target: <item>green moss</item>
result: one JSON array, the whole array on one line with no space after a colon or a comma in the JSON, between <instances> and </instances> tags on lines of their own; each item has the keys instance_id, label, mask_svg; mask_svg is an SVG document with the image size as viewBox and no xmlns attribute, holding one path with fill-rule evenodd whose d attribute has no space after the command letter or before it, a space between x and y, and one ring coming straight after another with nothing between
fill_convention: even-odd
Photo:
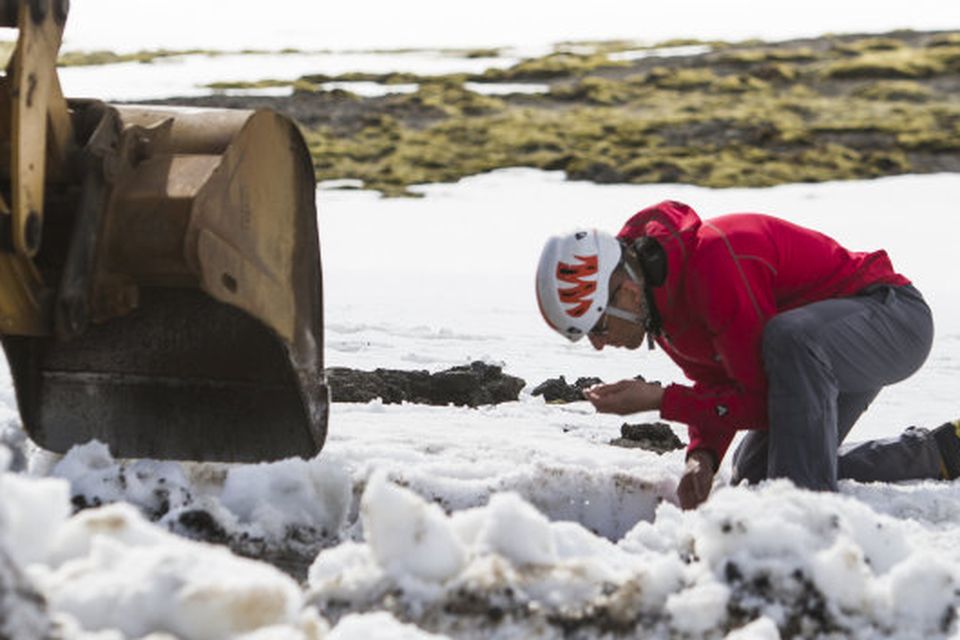
<instances>
[{"instance_id":1,"label":"green moss","mask_svg":"<svg viewBox=\"0 0 960 640\"><path fill-rule=\"evenodd\" d=\"M896 51L905 48L906 45L900 40L887 37L871 37L838 44L834 47L838 52L857 55L867 52L888 51Z\"/></svg>"},{"instance_id":2,"label":"green moss","mask_svg":"<svg viewBox=\"0 0 960 640\"><path fill-rule=\"evenodd\" d=\"M624 166L624 172L630 182L650 182L693 183L715 188L725 188L741 186L762 187L791 182L818 182L841 179L873 177L910 169L903 153L862 153L840 145L829 144L812 149L801 149L783 156L754 148L736 146L704 153L698 150L678 150L666 157L641 157Z\"/></svg>"},{"instance_id":3,"label":"green moss","mask_svg":"<svg viewBox=\"0 0 960 640\"><path fill-rule=\"evenodd\" d=\"M582 101L594 104L605 105L624 104L636 96L637 92L628 82L620 82L599 77L588 77L574 83L566 85L554 85L550 90L550 96L560 100Z\"/></svg>"},{"instance_id":4,"label":"green moss","mask_svg":"<svg viewBox=\"0 0 960 640\"><path fill-rule=\"evenodd\" d=\"M560 47L555 49L555 52L570 51L570 48L583 50L590 49L596 54L605 55L649 48L632 40L622 40L617 40L601 41L593 40L564 43ZM567 45L565 49L563 45Z\"/></svg>"},{"instance_id":5,"label":"green moss","mask_svg":"<svg viewBox=\"0 0 960 640\"><path fill-rule=\"evenodd\" d=\"M209 56L222 55L223 52L199 49L181 50L162 50L146 50L133 53L119 54L111 51L71 52L62 52L58 59L58 66L62 67L85 66L90 66L128 62L135 62L147 64L159 59L178 56L193 55L205 55Z\"/></svg>"},{"instance_id":6,"label":"green moss","mask_svg":"<svg viewBox=\"0 0 960 640\"><path fill-rule=\"evenodd\" d=\"M796 66L787 63L779 62L760 64L746 71L749 75L767 82L782 84L791 83L797 80L800 74Z\"/></svg>"},{"instance_id":7,"label":"green moss","mask_svg":"<svg viewBox=\"0 0 960 640\"><path fill-rule=\"evenodd\" d=\"M320 92L321 90L320 86L316 84L300 79L298 79L292 83L292 90L294 94L311 94Z\"/></svg>"},{"instance_id":8,"label":"green moss","mask_svg":"<svg viewBox=\"0 0 960 640\"><path fill-rule=\"evenodd\" d=\"M416 92L399 100L406 102L412 102L418 105L439 110L449 116L459 116L463 115L472 116L498 111L504 107L504 103L501 99L476 93L465 88L457 79L445 78L438 78L422 82Z\"/></svg>"},{"instance_id":9,"label":"green moss","mask_svg":"<svg viewBox=\"0 0 960 640\"><path fill-rule=\"evenodd\" d=\"M649 48L656 49L689 46L713 46L718 44L722 44L726 45L726 43L720 43L690 38L674 38L657 43Z\"/></svg>"},{"instance_id":10,"label":"green moss","mask_svg":"<svg viewBox=\"0 0 960 640\"><path fill-rule=\"evenodd\" d=\"M549 95L495 98L464 90L462 76L418 80L421 89L412 95L378 99L384 111L395 115L364 119L361 126L341 129L319 128L309 132L318 178L359 178L367 187L389 195L407 195L410 184L449 181L500 167L521 166L565 171L570 178L606 182L678 182L716 187L763 186L786 183L875 177L914 171L925 154L960 153L960 99L934 89L923 75L914 80L861 79L837 73L828 84L820 82L828 66L880 59L885 65L933 61L928 73L947 74L954 47L915 48L862 43L863 52L845 58L803 60L795 52L781 56L789 63L765 53L735 73L710 68L709 58L631 73L605 71L601 75L576 64L549 80L552 85ZM558 60L578 58L568 53L566 57L548 56L542 65L527 61L522 73L559 73Z\"/></svg>"},{"instance_id":11,"label":"green moss","mask_svg":"<svg viewBox=\"0 0 960 640\"><path fill-rule=\"evenodd\" d=\"M215 90L246 89L256 89L291 86L292 82L287 80L265 79L264 80L254 81L218 82L209 83L204 87Z\"/></svg>"},{"instance_id":12,"label":"green moss","mask_svg":"<svg viewBox=\"0 0 960 640\"><path fill-rule=\"evenodd\" d=\"M469 59L501 57L501 50L497 48L481 48L479 49L474 49L463 51L461 55L465 58Z\"/></svg>"},{"instance_id":13,"label":"green moss","mask_svg":"<svg viewBox=\"0 0 960 640\"><path fill-rule=\"evenodd\" d=\"M61 67L92 66L130 62L135 62L147 64L163 58L191 55L199 55L211 57L216 57L226 55L287 55L304 53L300 49L284 48L278 51L273 51L258 49L245 49L238 51L226 51L202 49L169 50L165 49L151 50L143 50L136 52L122 54L107 50L87 51L76 51L60 52L57 65Z\"/></svg>"},{"instance_id":14,"label":"green moss","mask_svg":"<svg viewBox=\"0 0 960 640\"><path fill-rule=\"evenodd\" d=\"M541 58L524 60L507 69L489 69L482 74L483 79L490 81L504 82L522 80L544 80L572 76L579 76L602 67L618 67L627 66L627 63L610 61L605 54L581 55L563 52L548 55Z\"/></svg>"},{"instance_id":15,"label":"green moss","mask_svg":"<svg viewBox=\"0 0 960 640\"><path fill-rule=\"evenodd\" d=\"M912 131L897 132L897 144L910 151L922 151L936 153L960 153L960 118L957 114L941 113L937 119L935 127L927 129L916 129Z\"/></svg>"},{"instance_id":16,"label":"green moss","mask_svg":"<svg viewBox=\"0 0 960 640\"><path fill-rule=\"evenodd\" d=\"M782 62L809 62L819 59L819 55L809 48L804 47L793 49L771 49L767 48L725 51L717 56L718 61L725 64L733 64L742 66Z\"/></svg>"},{"instance_id":17,"label":"green moss","mask_svg":"<svg viewBox=\"0 0 960 640\"><path fill-rule=\"evenodd\" d=\"M932 58L942 64L948 73L960 73L960 46L945 46L931 49Z\"/></svg>"},{"instance_id":18,"label":"green moss","mask_svg":"<svg viewBox=\"0 0 960 640\"><path fill-rule=\"evenodd\" d=\"M108 51L93 51L91 52L64 52L59 55L58 62L58 66L62 67L83 66L90 66L132 61L143 62L143 58L139 58L134 54L123 55Z\"/></svg>"},{"instance_id":19,"label":"green moss","mask_svg":"<svg viewBox=\"0 0 960 640\"><path fill-rule=\"evenodd\" d=\"M891 101L925 102L933 98L934 94L931 89L914 81L876 81L863 86L854 91L853 95L870 100Z\"/></svg>"},{"instance_id":20,"label":"green moss","mask_svg":"<svg viewBox=\"0 0 960 640\"><path fill-rule=\"evenodd\" d=\"M713 88L718 91L728 93L744 93L752 91L762 91L769 88L769 84L762 80L751 75L729 75L717 79L713 84Z\"/></svg>"},{"instance_id":21,"label":"green moss","mask_svg":"<svg viewBox=\"0 0 960 640\"><path fill-rule=\"evenodd\" d=\"M715 83L717 77L711 69L691 68L679 68L655 67L646 75L646 82L661 89L684 90L701 89L709 87Z\"/></svg>"},{"instance_id":22,"label":"green moss","mask_svg":"<svg viewBox=\"0 0 960 640\"><path fill-rule=\"evenodd\" d=\"M904 79L927 78L942 73L947 69L943 57L935 54L930 50L920 50L904 48L899 49L867 52L852 59L830 63L823 71L823 77L837 79L900 78Z\"/></svg>"},{"instance_id":23,"label":"green moss","mask_svg":"<svg viewBox=\"0 0 960 640\"><path fill-rule=\"evenodd\" d=\"M947 33L943 34L939 34L931 38L927 44L927 46L932 48L941 47L947 47L960 46L960 33Z\"/></svg>"},{"instance_id":24,"label":"green moss","mask_svg":"<svg viewBox=\"0 0 960 640\"><path fill-rule=\"evenodd\" d=\"M420 76L415 74L395 72L382 74L362 72L352 72L332 76L325 74L310 74L301 76L300 80L316 84L331 82L372 82L390 85L419 83L428 80L436 80L436 76Z\"/></svg>"}]
</instances>

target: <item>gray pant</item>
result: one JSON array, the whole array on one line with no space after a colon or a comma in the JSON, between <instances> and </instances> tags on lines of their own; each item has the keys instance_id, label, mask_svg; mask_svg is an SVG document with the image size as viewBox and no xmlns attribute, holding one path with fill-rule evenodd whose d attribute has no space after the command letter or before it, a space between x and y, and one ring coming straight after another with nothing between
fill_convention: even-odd
<instances>
[{"instance_id":1,"label":"gray pant","mask_svg":"<svg viewBox=\"0 0 960 640\"><path fill-rule=\"evenodd\" d=\"M927 429L910 428L899 437L840 447L842 441L882 387L903 380L916 371L926 359L932 343L933 325L929 308L915 287L877 286L855 297L825 300L779 314L769 321L763 334L763 359L768 381L769 431L750 431L735 452L733 460L733 482L757 482L766 478L788 478L800 487L816 490L836 490L838 477L863 481L893 481L940 477L940 456L935 442Z\"/></svg>"}]
</instances>

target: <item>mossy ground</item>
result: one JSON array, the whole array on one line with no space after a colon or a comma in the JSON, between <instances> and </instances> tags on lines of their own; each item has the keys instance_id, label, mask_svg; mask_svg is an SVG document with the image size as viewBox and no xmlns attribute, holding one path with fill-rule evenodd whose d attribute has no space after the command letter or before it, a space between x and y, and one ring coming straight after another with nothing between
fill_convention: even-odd
<instances>
[{"instance_id":1,"label":"mossy ground","mask_svg":"<svg viewBox=\"0 0 960 640\"><path fill-rule=\"evenodd\" d=\"M231 54L251 55L262 54L296 54L302 52L297 49L285 49L278 51L252 50L246 50L235 52L228 52L216 50L196 49L173 50L161 49L154 50L144 50L128 53L117 53L105 50L97 51L69 51L60 53L57 63L59 67L92 66L130 62L148 64L166 58L191 55L200 55L212 57Z\"/></svg>"},{"instance_id":2,"label":"mossy ground","mask_svg":"<svg viewBox=\"0 0 960 640\"><path fill-rule=\"evenodd\" d=\"M678 182L714 187L765 186L784 183L866 178L914 172L960 171L960 33L897 32L880 36L833 36L780 43L711 43L711 51L699 55L613 60L608 55L635 47L627 43L592 43L482 74L419 78L408 74L315 76L300 79L291 98L204 99L225 106L274 106L301 120L319 179L353 178L387 195L410 195L409 185L450 181L497 168L519 166L566 171L570 178L606 183ZM322 91L321 83L332 80L369 80L420 84L414 94L364 98L342 91ZM550 86L546 95L485 96L464 88L464 82L534 82Z\"/></svg>"}]
</instances>

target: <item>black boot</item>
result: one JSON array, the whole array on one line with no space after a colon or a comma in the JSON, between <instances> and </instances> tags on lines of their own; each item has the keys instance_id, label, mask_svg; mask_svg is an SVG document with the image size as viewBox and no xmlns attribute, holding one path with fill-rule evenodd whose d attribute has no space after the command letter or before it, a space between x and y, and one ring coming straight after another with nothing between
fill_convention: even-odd
<instances>
[{"instance_id":1,"label":"black boot","mask_svg":"<svg viewBox=\"0 0 960 640\"><path fill-rule=\"evenodd\" d=\"M945 479L952 480L960 477L960 420L948 422L933 430L933 434L941 455L943 475Z\"/></svg>"}]
</instances>

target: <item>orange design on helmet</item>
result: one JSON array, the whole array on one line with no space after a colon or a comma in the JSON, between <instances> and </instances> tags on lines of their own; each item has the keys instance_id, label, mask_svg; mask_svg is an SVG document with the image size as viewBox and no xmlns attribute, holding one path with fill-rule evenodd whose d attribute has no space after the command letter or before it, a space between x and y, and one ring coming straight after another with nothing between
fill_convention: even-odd
<instances>
[{"instance_id":1,"label":"orange design on helmet","mask_svg":"<svg viewBox=\"0 0 960 640\"><path fill-rule=\"evenodd\" d=\"M561 262L557 264L556 276L558 281L574 285L566 288L558 288L559 297L561 302L572 307L565 309L567 315L577 318L582 316L589 309L592 302L592 296L597 288L596 278L586 279L597 275L598 267L598 258L596 254L584 256L579 255L573 256L580 262L575 264Z\"/></svg>"}]
</instances>

